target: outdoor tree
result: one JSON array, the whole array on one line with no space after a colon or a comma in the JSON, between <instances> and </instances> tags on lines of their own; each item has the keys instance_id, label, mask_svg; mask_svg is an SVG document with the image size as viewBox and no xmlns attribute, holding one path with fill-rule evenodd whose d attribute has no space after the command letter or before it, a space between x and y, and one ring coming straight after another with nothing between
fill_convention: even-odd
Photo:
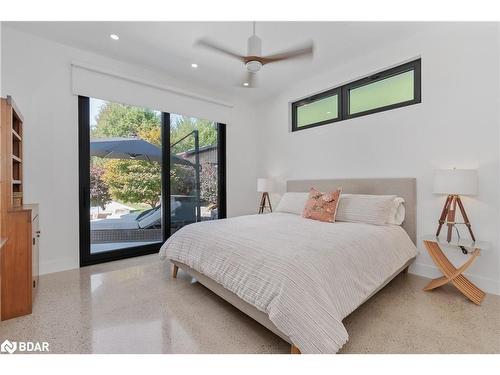
<instances>
[{"instance_id":1,"label":"outdoor tree","mask_svg":"<svg viewBox=\"0 0 500 375\"><path fill-rule=\"evenodd\" d=\"M102 106L99 113L96 118L97 125L92 130L91 138L120 137L137 137L141 131L149 130L157 128L159 129L161 124L159 113L145 108L138 107L109 102Z\"/></svg>"},{"instance_id":2,"label":"outdoor tree","mask_svg":"<svg viewBox=\"0 0 500 375\"><path fill-rule=\"evenodd\" d=\"M104 169L100 166L91 164L90 171L90 198L91 206L101 207L104 211L105 205L111 202L111 197L108 186L103 179Z\"/></svg>"},{"instance_id":3,"label":"outdoor tree","mask_svg":"<svg viewBox=\"0 0 500 375\"><path fill-rule=\"evenodd\" d=\"M116 159L107 161L104 174L103 179L108 186L114 199L125 202L132 203L144 203L149 205L153 208L159 203L161 192L161 168L159 163L139 160L120 160Z\"/></svg>"},{"instance_id":4,"label":"outdoor tree","mask_svg":"<svg viewBox=\"0 0 500 375\"><path fill-rule=\"evenodd\" d=\"M157 127L140 129L138 132L138 138L142 139L160 148L161 148L161 127L159 126L155 126Z\"/></svg>"},{"instance_id":5,"label":"outdoor tree","mask_svg":"<svg viewBox=\"0 0 500 375\"><path fill-rule=\"evenodd\" d=\"M172 121L170 137L172 145L178 141L195 130L198 130L199 138L199 146L202 147L217 144L217 130L213 122L202 119L197 119L184 116L175 116ZM175 153L184 152L188 150L193 150L195 147L193 136L188 136L187 138L180 142L172 148L172 152Z\"/></svg>"},{"instance_id":6,"label":"outdoor tree","mask_svg":"<svg viewBox=\"0 0 500 375\"><path fill-rule=\"evenodd\" d=\"M209 204L217 204L217 168L213 164L207 163L203 163L201 167L200 180L201 190L200 192L202 201Z\"/></svg>"},{"instance_id":7,"label":"outdoor tree","mask_svg":"<svg viewBox=\"0 0 500 375\"><path fill-rule=\"evenodd\" d=\"M180 154L187 151L193 151L195 147L195 139L191 132L198 130L199 142L199 148L217 144L217 130L213 122L207 120L192 118L184 116L173 116L170 133L171 144L175 145L171 149L172 154ZM171 168L171 179L172 191L178 194L191 194L194 189L194 181L195 173L194 168L173 164ZM215 168L205 162L200 171L200 193L202 201L206 203L216 203L217 192L216 188L217 182L217 174Z\"/></svg>"},{"instance_id":8,"label":"outdoor tree","mask_svg":"<svg viewBox=\"0 0 500 375\"><path fill-rule=\"evenodd\" d=\"M161 192L161 164L153 162L125 159L121 160L111 159L102 159L96 164L103 168L100 177L103 184L107 186L112 199L126 203L145 203L153 207L159 203ZM161 126L160 113L143 108L113 103L105 103L96 118L96 124L91 130L91 138L136 137L149 142L157 147L161 147ZM194 130L198 130L200 147L217 144L217 131L213 122L181 116L172 115L172 123L170 129L170 140L172 144L189 134ZM170 187L172 194L187 195L192 194L194 187L194 168L190 166L172 163L170 173ZM172 154L177 154L194 149L194 136L189 136L171 149ZM200 176L201 184L207 187L201 189L207 191L205 201L210 202L214 200L208 177L216 184L217 176L209 173L214 171L207 170L207 178Z\"/></svg>"},{"instance_id":9,"label":"outdoor tree","mask_svg":"<svg viewBox=\"0 0 500 375\"><path fill-rule=\"evenodd\" d=\"M170 184L171 194L188 195L193 191L195 182L194 169L189 166L172 163L170 167ZM161 148L161 131L160 126L156 128L143 130L139 131L139 137Z\"/></svg>"},{"instance_id":10,"label":"outdoor tree","mask_svg":"<svg viewBox=\"0 0 500 375\"><path fill-rule=\"evenodd\" d=\"M144 203L154 207L159 203L161 192L161 168L159 163L139 160L118 160L112 159L102 161L103 170L102 179L106 184L113 199L127 203ZM143 108L113 103L106 103L101 109L96 119L97 124L92 130L92 138L110 137L141 138L157 146L161 145L161 130L159 113Z\"/></svg>"}]
</instances>

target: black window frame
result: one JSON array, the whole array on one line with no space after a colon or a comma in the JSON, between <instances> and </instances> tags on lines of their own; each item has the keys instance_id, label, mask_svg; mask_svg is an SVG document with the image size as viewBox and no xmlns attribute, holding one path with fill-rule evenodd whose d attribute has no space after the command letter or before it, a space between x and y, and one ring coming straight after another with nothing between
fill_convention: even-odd
<instances>
[{"instance_id":1,"label":"black window frame","mask_svg":"<svg viewBox=\"0 0 500 375\"><path fill-rule=\"evenodd\" d=\"M78 145L79 213L79 263L80 267L144 255L157 253L164 242L171 236L170 193L170 113L161 111L162 151L162 205L162 240L151 244L127 248L125 252L121 249L91 253L90 242L90 199L89 195L90 187L90 97L78 96L78 132L79 136ZM218 160L218 202L219 206L218 219L225 219L227 215L226 166L226 124L215 122L217 128L218 138Z\"/></svg>"},{"instance_id":2,"label":"black window frame","mask_svg":"<svg viewBox=\"0 0 500 375\"><path fill-rule=\"evenodd\" d=\"M328 124L394 109L416 104L421 103L421 58L385 70L328 90L327 91L304 98L292 103L291 107L292 115L292 132L298 131ZM349 94L350 90L354 89L404 73L410 71L414 71L414 97L410 100L372 109L354 114L349 114ZM336 119L323 121L300 127L297 126L297 108L302 105L310 103L322 98L334 95L338 92L339 115Z\"/></svg>"},{"instance_id":3,"label":"black window frame","mask_svg":"<svg viewBox=\"0 0 500 375\"><path fill-rule=\"evenodd\" d=\"M341 87L336 87L338 88L331 89L300 100L292 103L292 131L301 130L323 125L335 122L342 120L342 108L341 91ZM297 122L297 109L302 106L306 105L325 98L334 96L337 95L338 100L338 116L334 119L330 119L298 127Z\"/></svg>"}]
</instances>

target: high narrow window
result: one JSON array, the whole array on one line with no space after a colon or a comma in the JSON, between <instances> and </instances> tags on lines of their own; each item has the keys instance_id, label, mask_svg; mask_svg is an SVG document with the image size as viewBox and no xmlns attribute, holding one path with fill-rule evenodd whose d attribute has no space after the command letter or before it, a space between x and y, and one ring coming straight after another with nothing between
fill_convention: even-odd
<instances>
[{"instance_id":1,"label":"high narrow window","mask_svg":"<svg viewBox=\"0 0 500 375\"><path fill-rule=\"evenodd\" d=\"M351 83L344 86L343 90L347 109L345 115L346 118L355 117L400 107L420 102L420 60L408 63Z\"/></svg>"},{"instance_id":2,"label":"high narrow window","mask_svg":"<svg viewBox=\"0 0 500 375\"><path fill-rule=\"evenodd\" d=\"M340 102L339 98L340 90L336 89L313 96L293 104L293 109L295 130L331 123L340 119Z\"/></svg>"},{"instance_id":3,"label":"high narrow window","mask_svg":"<svg viewBox=\"0 0 500 375\"><path fill-rule=\"evenodd\" d=\"M421 102L421 59L413 61L349 83L339 87L292 103L292 131L300 130L316 126L328 124L333 122L383 111L414 104Z\"/></svg>"}]
</instances>

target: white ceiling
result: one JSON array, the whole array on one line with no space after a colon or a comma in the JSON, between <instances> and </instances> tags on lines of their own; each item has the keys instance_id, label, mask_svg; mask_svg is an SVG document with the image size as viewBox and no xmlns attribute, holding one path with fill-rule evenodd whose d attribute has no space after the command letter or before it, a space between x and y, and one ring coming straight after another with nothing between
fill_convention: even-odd
<instances>
[{"instance_id":1,"label":"white ceiling","mask_svg":"<svg viewBox=\"0 0 500 375\"><path fill-rule=\"evenodd\" d=\"M245 70L244 65L238 61L194 46L194 42L200 37L207 37L230 49L242 54L246 54L246 42L251 33L252 27L251 22L6 22L9 26L64 44L142 66L157 71L164 72L188 83L231 95L235 94L253 99L273 94L290 84L293 76L293 82L332 68L349 60L398 39L412 34L426 26L422 23L384 22L257 22L256 33L262 40L262 51L264 55L278 52L311 39L315 44L315 53L313 59L294 60L267 65L258 73L259 88L247 89L240 87ZM120 35L119 41L113 41L108 37L112 33ZM199 64L199 69L191 69L192 62Z\"/></svg>"}]
</instances>

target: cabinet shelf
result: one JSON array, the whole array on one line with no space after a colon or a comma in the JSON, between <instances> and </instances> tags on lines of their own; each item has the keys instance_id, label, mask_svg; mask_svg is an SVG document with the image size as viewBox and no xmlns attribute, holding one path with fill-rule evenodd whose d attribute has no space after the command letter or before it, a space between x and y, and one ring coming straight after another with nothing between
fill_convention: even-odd
<instances>
[{"instance_id":1,"label":"cabinet shelf","mask_svg":"<svg viewBox=\"0 0 500 375\"><path fill-rule=\"evenodd\" d=\"M38 207L23 204L24 187L23 170L24 161L23 150L23 116L9 95L7 98L0 98L0 138L1 142L0 153L1 165L0 174L0 215L2 222L0 229L0 290L0 321L32 313L32 301L38 285L38 218ZM5 238L9 239L5 244Z\"/></svg>"},{"instance_id":2,"label":"cabinet shelf","mask_svg":"<svg viewBox=\"0 0 500 375\"><path fill-rule=\"evenodd\" d=\"M13 129L12 130L13 137L19 141L22 141L22 139L20 135Z\"/></svg>"}]
</instances>

